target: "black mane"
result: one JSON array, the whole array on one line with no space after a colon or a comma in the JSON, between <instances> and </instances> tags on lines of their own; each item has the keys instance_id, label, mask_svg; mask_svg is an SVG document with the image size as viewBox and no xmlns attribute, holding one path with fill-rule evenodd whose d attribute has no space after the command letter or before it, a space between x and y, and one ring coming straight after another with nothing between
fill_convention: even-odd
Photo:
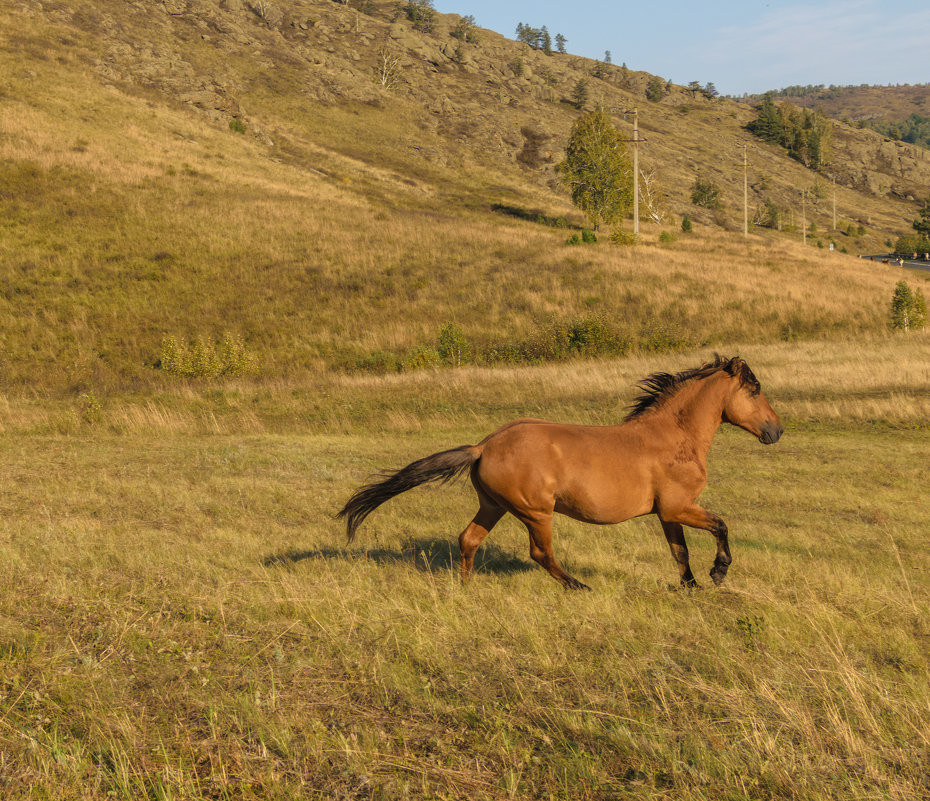
<instances>
[{"instance_id":1,"label":"black mane","mask_svg":"<svg viewBox=\"0 0 930 801\"><path fill-rule=\"evenodd\" d=\"M661 372L653 373L638 383L638 387L644 391L631 402L624 420L631 420L658 406L666 399L676 392L683 383L692 379L702 379L722 370L735 377L739 378L741 386L747 386L755 396L761 391L761 385L746 362L738 357L728 358L715 354L714 360L697 367L682 371L676 374Z\"/></svg>"}]
</instances>

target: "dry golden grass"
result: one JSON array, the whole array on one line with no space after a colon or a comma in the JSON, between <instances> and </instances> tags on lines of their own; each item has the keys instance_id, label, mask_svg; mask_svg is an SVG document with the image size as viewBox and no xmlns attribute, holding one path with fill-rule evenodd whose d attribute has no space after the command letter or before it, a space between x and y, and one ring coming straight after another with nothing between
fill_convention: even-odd
<instances>
[{"instance_id":1,"label":"dry golden grass","mask_svg":"<svg viewBox=\"0 0 930 801\"><path fill-rule=\"evenodd\" d=\"M924 541L923 465L930 440L918 409L899 417L894 393L927 390L926 339L748 347L743 350L787 424L782 442L766 449L743 432L725 427L712 451L705 503L728 520L735 563L723 588L679 593L668 548L652 518L598 528L559 519L555 538L558 556L595 591L566 594L528 559L525 532L504 520L481 550L477 575L465 589L457 583L455 535L475 510L468 482L402 495L373 514L352 551L331 515L371 471L475 438L519 406L529 413L595 421L615 420L635 381L650 370L690 367L703 353L494 371L471 369L385 377L340 377L329 386L229 384L224 391L187 389L144 402L75 410L72 428L22 427L30 412L7 398L0 447L0 557L6 567L0 598L0 782L6 798L554 798L911 799L925 796L928 771L928 559ZM835 410L880 386L893 387L875 418L834 418ZM691 531L692 561L701 577L713 562L713 538Z\"/></svg>"},{"instance_id":2,"label":"dry golden grass","mask_svg":"<svg viewBox=\"0 0 930 801\"><path fill-rule=\"evenodd\" d=\"M461 798L912 799L928 795L928 563L923 510L930 358L926 335L891 336L885 328L892 287L905 273L774 237L743 237L704 227L668 246L647 226L640 248L565 246L566 232L492 211L494 203L576 221L563 196L512 166L454 153L414 104L319 106L261 88L248 96L273 143L216 125L156 93L116 81L106 87L87 66L110 56L88 26L63 26L25 4L0 27L0 688L0 795L15 799ZM767 450L740 431L723 430L713 450L706 502L730 523L735 562L724 588L679 593L667 548L653 520L600 529L560 520L556 552L595 592L566 595L528 560L524 532L505 520L482 550L474 583L458 585L454 536L475 511L467 483L411 493L378 510L351 552L331 515L372 471L481 437L506 419L527 415L594 423L616 422L646 373L692 367L715 351L746 356L787 425L784 441ZM626 359L372 375L337 371L375 353L432 345L442 324L455 321L475 348L525 341L556 320L606 319L634 345ZM180 379L156 368L164 335L217 342L226 331L242 336L263 373L245 379ZM202 49L194 61L207 72L222 64L261 86L261 62L278 56ZM711 539L694 532L690 544L697 574L706 573L714 554ZM444 152L448 160L411 158L407 141ZM699 139L712 110L689 110ZM851 212L857 198L841 191L841 206ZM691 178L679 163L675 186Z\"/></svg>"}]
</instances>

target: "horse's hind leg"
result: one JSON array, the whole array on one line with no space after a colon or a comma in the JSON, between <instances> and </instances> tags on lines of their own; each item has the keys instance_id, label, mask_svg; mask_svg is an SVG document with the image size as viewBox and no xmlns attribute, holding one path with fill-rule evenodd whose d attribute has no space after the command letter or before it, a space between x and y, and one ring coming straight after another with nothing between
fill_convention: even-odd
<instances>
[{"instance_id":1,"label":"horse's hind leg","mask_svg":"<svg viewBox=\"0 0 930 801\"><path fill-rule=\"evenodd\" d=\"M688 549L682 525L677 523L661 521L663 529L671 551L679 569L681 585L688 587L699 587L690 569Z\"/></svg>"},{"instance_id":2,"label":"horse's hind leg","mask_svg":"<svg viewBox=\"0 0 930 801\"><path fill-rule=\"evenodd\" d=\"M552 546L552 518L550 514L544 517L519 517L527 528L530 539L530 556L568 589L580 589L591 590L588 586L579 581L566 572L555 558Z\"/></svg>"},{"instance_id":3,"label":"horse's hind leg","mask_svg":"<svg viewBox=\"0 0 930 801\"><path fill-rule=\"evenodd\" d=\"M492 528L501 518L506 511L479 492L480 507L478 512L470 523L459 536L460 554L460 567L462 582L466 581L472 572L475 553Z\"/></svg>"}]
</instances>

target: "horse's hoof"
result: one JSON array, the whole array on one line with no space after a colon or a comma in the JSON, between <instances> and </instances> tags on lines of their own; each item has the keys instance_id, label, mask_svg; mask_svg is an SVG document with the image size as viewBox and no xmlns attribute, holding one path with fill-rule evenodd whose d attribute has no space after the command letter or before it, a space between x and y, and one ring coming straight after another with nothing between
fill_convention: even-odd
<instances>
[{"instance_id":1,"label":"horse's hoof","mask_svg":"<svg viewBox=\"0 0 930 801\"><path fill-rule=\"evenodd\" d=\"M571 577L563 583L566 589L575 590L580 590L591 591L591 588L578 580Z\"/></svg>"}]
</instances>

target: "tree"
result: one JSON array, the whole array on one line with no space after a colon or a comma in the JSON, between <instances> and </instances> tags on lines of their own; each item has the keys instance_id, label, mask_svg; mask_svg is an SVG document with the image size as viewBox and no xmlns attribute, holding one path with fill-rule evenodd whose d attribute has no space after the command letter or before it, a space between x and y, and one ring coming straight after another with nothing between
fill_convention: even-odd
<instances>
[{"instance_id":1,"label":"tree","mask_svg":"<svg viewBox=\"0 0 930 801\"><path fill-rule=\"evenodd\" d=\"M927 197L919 211L920 219L913 220L913 228L925 239L930 239L930 196Z\"/></svg>"},{"instance_id":2,"label":"tree","mask_svg":"<svg viewBox=\"0 0 930 801\"><path fill-rule=\"evenodd\" d=\"M640 169L639 180L639 191L641 204L649 218L657 224L663 224L666 215L665 204L665 197L659 184L658 170L654 168L649 170Z\"/></svg>"},{"instance_id":3,"label":"tree","mask_svg":"<svg viewBox=\"0 0 930 801\"><path fill-rule=\"evenodd\" d=\"M666 92L665 87L665 82L657 76L653 76L649 81L645 92L646 98L652 102L659 102L664 96Z\"/></svg>"},{"instance_id":4,"label":"tree","mask_svg":"<svg viewBox=\"0 0 930 801\"><path fill-rule=\"evenodd\" d=\"M577 109L583 109L588 99L588 82L586 78L582 77L575 84L572 90L572 100Z\"/></svg>"},{"instance_id":5,"label":"tree","mask_svg":"<svg viewBox=\"0 0 930 801\"><path fill-rule=\"evenodd\" d=\"M555 42L557 51L561 54L566 53L566 47L567 39L561 33L557 33L555 37Z\"/></svg>"},{"instance_id":6,"label":"tree","mask_svg":"<svg viewBox=\"0 0 930 801\"><path fill-rule=\"evenodd\" d=\"M790 156L817 171L831 161L833 129L829 120L819 110L799 109L788 104L776 104L772 92L764 96L762 102L755 107L757 118L746 125L748 130L765 141L785 148Z\"/></svg>"},{"instance_id":7,"label":"tree","mask_svg":"<svg viewBox=\"0 0 930 801\"><path fill-rule=\"evenodd\" d=\"M471 43L476 43L478 40L477 28L475 19L473 15L468 15L460 18L454 29L451 31L450 35L461 40L462 42Z\"/></svg>"},{"instance_id":8,"label":"tree","mask_svg":"<svg viewBox=\"0 0 930 801\"><path fill-rule=\"evenodd\" d=\"M709 100L713 100L718 97L719 93L715 86L712 82L707 82L705 86L701 90L701 91L705 98Z\"/></svg>"},{"instance_id":9,"label":"tree","mask_svg":"<svg viewBox=\"0 0 930 801\"><path fill-rule=\"evenodd\" d=\"M405 8L405 13L408 19L416 30L427 33L432 31L435 23L435 11L433 7L433 0L407 0Z\"/></svg>"},{"instance_id":10,"label":"tree","mask_svg":"<svg viewBox=\"0 0 930 801\"><path fill-rule=\"evenodd\" d=\"M714 181L707 177L699 176L695 181L692 187L691 200L695 205L710 209L718 209L720 206L720 188Z\"/></svg>"},{"instance_id":11,"label":"tree","mask_svg":"<svg viewBox=\"0 0 930 801\"><path fill-rule=\"evenodd\" d=\"M767 142L784 146L786 142L784 121L779 109L775 103L773 94L769 92L764 95L762 102L755 107L757 118L747 124L747 129L753 134Z\"/></svg>"},{"instance_id":12,"label":"tree","mask_svg":"<svg viewBox=\"0 0 930 801\"><path fill-rule=\"evenodd\" d=\"M913 292L903 279L896 284L891 303L891 322L892 328L907 331L911 329L918 329L925 326L927 317L926 301L920 289Z\"/></svg>"},{"instance_id":13,"label":"tree","mask_svg":"<svg viewBox=\"0 0 930 801\"><path fill-rule=\"evenodd\" d=\"M546 55L552 55L552 50L551 46L552 44L551 38L546 26L544 24L540 30L539 45L540 47Z\"/></svg>"},{"instance_id":14,"label":"tree","mask_svg":"<svg viewBox=\"0 0 930 801\"><path fill-rule=\"evenodd\" d=\"M386 47L382 47L379 51L375 68L375 80L381 86L387 89L392 89L396 86L401 74L401 69L400 60L396 53L390 50Z\"/></svg>"},{"instance_id":15,"label":"tree","mask_svg":"<svg viewBox=\"0 0 930 801\"><path fill-rule=\"evenodd\" d=\"M612 64L612 56L610 50L605 50L604 59L603 58L604 63L609 65Z\"/></svg>"},{"instance_id":16,"label":"tree","mask_svg":"<svg viewBox=\"0 0 930 801\"><path fill-rule=\"evenodd\" d=\"M601 107L579 117L572 126L566 150L566 158L557 168L570 191L573 203L588 217L596 231L601 223L612 224L626 214L633 201L632 163L629 156L626 138L612 123L606 112Z\"/></svg>"}]
</instances>

